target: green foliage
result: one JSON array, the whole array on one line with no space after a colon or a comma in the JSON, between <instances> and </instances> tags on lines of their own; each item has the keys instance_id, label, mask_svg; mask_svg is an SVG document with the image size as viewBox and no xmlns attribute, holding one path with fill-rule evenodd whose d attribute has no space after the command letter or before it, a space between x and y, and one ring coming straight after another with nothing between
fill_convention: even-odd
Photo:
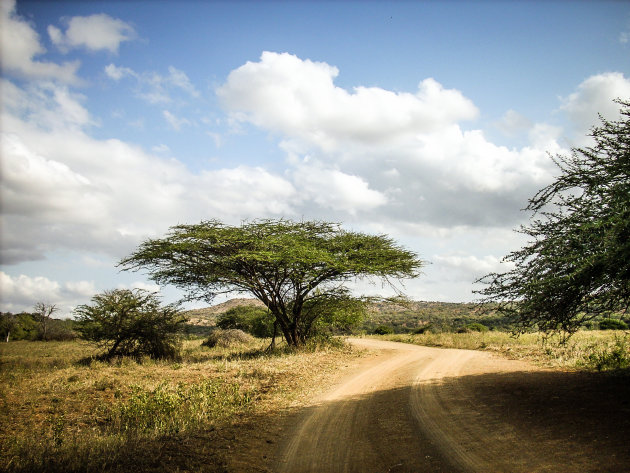
<instances>
[{"instance_id":1,"label":"green foliage","mask_svg":"<svg viewBox=\"0 0 630 473\"><path fill-rule=\"evenodd\" d=\"M114 408L114 424L119 431L134 434L150 432L162 435L175 433L198 426L209 419L217 419L228 415L235 410L247 405L251 400L251 395L237 384L233 383L225 383L218 379L208 379L196 384L188 385L181 383L174 389L163 383L152 390L144 389L138 386L132 387L132 392L128 399L117 404Z\"/></svg>"},{"instance_id":2,"label":"green foliage","mask_svg":"<svg viewBox=\"0 0 630 473\"><path fill-rule=\"evenodd\" d=\"M630 368L630 346L625 337L623 338L617 338L613 347L596 350L592 353L590 355L588 360L590 365L597 369L598 371L615 370Z\"/></svg>"},{"instance_id":3,"label":"green foliage","mask_svg":"<svg viewBox=\"0 0 630 473\"><path fill-rule=\"evenodd\" d=\"M77 316L76 329L84 339L97 343L107 350L103 357L110 359L117 356L128 356L139 358L146 356L153 358L175 358L178 352L179 342L179 334L183 329L185 320L176 306L170 305L161 307L159 298L156 294L141 290L121 290L107 291L92 298L93 305L81 305L74 310Z\"/></svg>"},{"instance_id":4,"label":"green foliage","mask_svg":"<svg viewBox=\"0 0 630 473\"><path fill-rule=\"evenodd\" d=\"M424 333L428 331L435 333L448 332L456 332L469 324L478 323L482 324L490 330L514 331L515 326L511 319L500 314L490 312L485 314L476 304L470 303L420 302L415 301L402 304L397 304L387 301L372 303L368 315L361 326L362 330L368 333L373 333L374 328L380 325L387 325L393 328L395 334L414 333Z\"/></svg>"},{"instance_id":5,"label":"green foliage","mask_svg":"<svg viewBox=\"0 0 630 473\"><path fill-rule=\"evenodd\" d=\"M392 334L394 333L394 329L392 327L385 325L380 325L375 328L374 329L372 333L378 335L385 335Z\"/></svg>"},{"instance_id":6,"label":"green foliage","mask_svg":"<svg viewBox=\"0 0 630 473\"><path fill-rule=\"evenodd\" d=\"M480 323L476 322L475 323L471 323L466 325L465 327L468 331L481 332L486 332L488 331L488 327Z\"/></svg>"},{"instance_id":7,"label":"green foliage","mask_svg":"<svg viewBox=\"0 0 630 473\"><path fill-rule=\"evenodd\" d=\"M602 120L602 124L592 130L594 146L573 149L571 156L557 156L554 160L560 170L560 176L551 184L539 191L529 202L527 209L535 214L529 226L522 226L520 232L530 237L530 242L523 248L508 255L504 260L514 264L514 269L502 274L492 273L481 279L488 286L480 292L484 297L484 302L498 302L496 310L518 320L522 330L537 328L544 331L560 330L572 333L588 320L626 310L630 305L630 102L620 100L622 120L618 121Z\"/></svg>"},{"instance_id":8,"label":"green foliage","mask_svg":"<svg viewBox=\"0 0 630 473\"><path fill-rule=\"evenodd\" d=\"M238 306L230 309L218 317L216 324L220 329L238 329L250 334L259 338L271 337L273 334L273 318L269 311L260 307L248 306Z\"/></svg>"},{"instance_id":9,"label":"green foliage","mask_svg":"<svg viewBox=\"0 0 630 473\"><path fill-rule=\"evenodd\" d=\"M295 222L284 220L260 220L242 224L238 227L224 225L220 221L212 220L195 225L180 225L172 228L165 238L145 241L136 252L119 262L125 270L147 269L152 279L160 284L172 284L186 291L189 299L211 299L217 294L234 292L251 294L263 302L270 311L288 344L294 346L302 345L318 326L317 320L333 312L322 310L309 310L309 306L322 306L318 300L346 298L347 294L339 289L344 283L357 278L381 278L387 281L416 277L423 263L414 253L396 245L391 239L383 235L375 236L342 230L338 224L317 221Z\"/></svg>"},{"instance_id":10,"label":"green foliage","mask_svg":"<svg viewBox=\"0 0 630 473\"><path fill-rule=\"evenodd\" d=\"M599 322L599 326L600 330L628 330L628 325L624 321L616 319L604 319Z\"/></svg>"},{"instance_id":11,"label":"green foliage","mask_svg":"<svg viewBox=\"0 0 630 473\"><path fill-rule=\"evenodd\" d=\"M76 339L76 334L73 329L74 322L71 320L63 320L50 318L46 322L46 335L44 339L41 321L39 315L24 312L19 314L5 313L0 313L0 336L2 341L7 341L7 336L10 341L27 340L66 341Z\"/></svg>"}]
</instances>

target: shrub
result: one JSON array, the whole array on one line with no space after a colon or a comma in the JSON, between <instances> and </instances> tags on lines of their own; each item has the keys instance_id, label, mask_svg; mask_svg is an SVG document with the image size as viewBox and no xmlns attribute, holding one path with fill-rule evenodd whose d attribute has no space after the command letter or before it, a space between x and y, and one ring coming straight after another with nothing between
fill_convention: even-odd
<instances>
[{"instance_id":1,"label":"shrub","mask_svg":"<svg viewBox=\"0 0 630 473\"><path fill-rule=\"evenodd\" d=\"M488 331L488 327L483 324L475 322L476 323L471 323L465 326L468 331L479 332L486 332Z\"/></svg>"},{"instance_id":2,"label":"shrub","mask_svg":"<svg viewBox=\"0 0 630 473\"><path fill-rule=\"evenodd\" d=\"M630 367L630 348L625 338L617 338L614 345L609 349L604 348L604 349L591 353L588 359L590 364L599 371L625 369Z\"/></svg>"},{"instance_id":3,"label":"shrub","mask_svg":"<svg viewBox=\"0 0 630 473\"><path fill-rule=\"evenodd\" d=\"M624 321L616 319L605 319L599 322L599 326L600 330L628 330L628 325Z\"/></svg>"},{"instance_id":4,"label":"shrub","mask_svg":"<svg viewBox=\"0 0 630 473\"><path fill-rule=\"evenodd\" d=\"M249 343L254 340L252 336L239 329L231 329L225 330L219 329L212 332L206 340L202 344L202 345L210 348L221 347L225 348L234 346L236 345Z\"/></svg>"},{"instance_id":5,"label":"shrub","mask_svg":"<svg viewBox=\"0 0 630 473\"><path fill-rule=\"evenodd\" d=\"M218 327L225 330L234 329L238 329L260 338L272 337L273 331L273 318L266 309L260 307L246 306L238 306L230 309L218 317L217 322Z\"/></svg>"},{"instance_id":6,"label":"shrub","mask_svg":"<svg viewBox=\"0 0 630 473\"><path fill-rule=\"evenodd\" d=\"M376 327L375 327L372 333L378 335L382 335L393 334L394 332L393 328L389 326L385 325L380 325Z\"/></svg>"},{"instance_id":7,"label":"shrub","mask_svg":"<svg viewBox=\"0 0 630 473\"><path fill-rule=\"evenodd\" d=\"M84 339L95 342L108 350L102 357L108 359L119 356L129 356L139 359L146 356L153 358L176 358L179 352L180 340L179 335L182 331L186 320L180 313L177 307L172 305L161 307L159 299L156 294L141 290L124 290L107 291L92 298L93 305L81 305L74 310L78 317L76 329Z\"/></svg>"}]
</instances>

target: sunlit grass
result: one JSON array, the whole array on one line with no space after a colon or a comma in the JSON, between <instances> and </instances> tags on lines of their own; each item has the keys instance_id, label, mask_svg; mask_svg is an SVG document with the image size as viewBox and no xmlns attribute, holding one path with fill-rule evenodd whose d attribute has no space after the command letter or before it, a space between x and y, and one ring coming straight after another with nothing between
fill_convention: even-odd
<instances>
[{"instance_id":1,"label":"sunlit grass","mask_svg":"<svg viewBox=\"0 0 630 473\"><path fill-rule=\"evenodd\" d=\"M594 360L594 355L608 353L620 350L627 353L627 358L630 359L630 337L625 332L615 331L590 331L579 331L567 340L560 335L547 335L540 333L527 333L516 337L509 333L497 331L458 333L448 333L402 334L378 336L382 339L426 346L449 348L481 350L495 352L513 359L526 359L543 366L567 369L598 369Z\"/></svg>"},{"instance_id":2,"label":"sunlit grass","mask_svg":"<svg viewBox=\"0 0 630 473\"><path fill-rule=\"evenodd\" d=\"M347 348L293 351L282 346L273 353L265 352L268 342L258 340L238 347L209 349L201 346L201 340L185 341L179 361L132 360L127 358L106 362L89 359L99 352L84 342L13 342L0 345L0 471L154 471L175 471L194 467L201 471L215 471L207 455L213 455L213 441L207 437L247 415L262 415L306 403L311 392L324 385L326 377L349 358L358 356ZM155 462L155 452L165 448L175 449L177 459L157 467L150 462ZM188 444L191 451L185 456L176 446ZM202 454L198 458L193 455L194 449Z\"/></svg>"}]
</instances>

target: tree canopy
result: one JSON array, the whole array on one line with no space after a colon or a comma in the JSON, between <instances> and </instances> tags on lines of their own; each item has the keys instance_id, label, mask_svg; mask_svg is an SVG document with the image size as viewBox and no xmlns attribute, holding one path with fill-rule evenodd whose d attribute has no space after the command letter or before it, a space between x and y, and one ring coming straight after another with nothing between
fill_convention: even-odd
<instances>
[{"instance_id":1,"label":"tree canopy","mask_svg":"<svg viewBox=\"0 0 630 473\"><path fill-rule=\"evenodd\" d=\"M228 226L214 219L193 225L179 225L172 228L165 238L147 240L131 255L119 263L126 270L147 269L152 280L160 284L172 284L184 290L188 299L204 299L210 301L220 293L249 293L263 302L270 311L289 345L296 346L303 344L311 333L316 321L325 311L314 310L318 301L347 299L348 294L343 284L356 278L379 278L391 284L394 280L417 277L423 264L416 254L397 245L388 236L377 236L343 230L338 224L317 221L261 220L243 223L239 226Z\"/></svg>"},{"instance_id":2,"label":"tree canopy","mask_svg":"<svg viewBox=\"0 0 630 473\"><path fill-rule=\"evenodd\" d=\"M537 328L545 331L562 330L571 333L585 322L598 316L610 316L627 312L630 304L630 102L618 100L621 107L621 120L609 121L600 117L601 125L592 129L593 146L572 149L571 156L556 156L554 160L561 173L554 182L542 189L530 200L526 209L534 213L530 223L519 230L531 239L525 247L509 254L503 260L513 264L514 268L504 273L491 273L480 280L488 285L480 292L484 297L483 302L499 302L498 310L518 321L522 329Z\"/></svg>"}]
</instances>

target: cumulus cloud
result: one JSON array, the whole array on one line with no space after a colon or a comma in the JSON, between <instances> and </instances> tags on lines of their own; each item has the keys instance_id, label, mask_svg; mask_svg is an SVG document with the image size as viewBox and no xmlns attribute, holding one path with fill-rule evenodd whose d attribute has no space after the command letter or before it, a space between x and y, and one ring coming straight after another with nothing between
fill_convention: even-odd
<instances>
[{"instance_id":1,"label":"cumulus cloud","mask_svg":"<svg viewBox=\"0 0 630 473\"><path fill-rule=\"evenodd\" d=\"M310 202L348 214L369 213L373 218L399 222L421 222L439 227L467 226L500 226L517 223L522 217L519 212L527 198L551 179L552 166L546 152L561 151L552 128L529 123L512 111L505 120L511 128L520 127L530 131L531 144L520 149L509 149L490 142L481 130L464 130L460 123L476 119L478 111L474 104L458 90L445 88L434 78L423 79L415 93L389 91L381 88L356 86L350 92L335 85L339 69L326 63L300 59L294 55L264 52L258 62L249 62L231 72L225 83L218 87L217 94L235 122L246 122L279 135L291 169L289 173L298 189L310 197ZM305 166L304 159L307 155L316 166Z\"/></svg>"},{"instance_id":2,"label":"cumulus cloud","mask_svg":"<svg viewBox=\"0 0 630 473\"><path fill-rule=\"evenodd\" d=\"M50 251L57 249L103 253L121 258L147 236L161 234L170 226L180 222L192 222L211 217L215 217L237 222L244 218L295 214L292 202L296 200L296 190L286 178L272 174L263 169L241 166L231 169L209 170L197 174L190 172L180 161L151 154L140 148L115 139L103 140L92 138L87 132L92 121L80 102L81 97L70 93L62 86L50 84L25 89L5 80L2 89L2 136L0 142L2 180L0 186L3 205L2 226L2 260L4 264L41 259Z\"/></svg>"},{"instance_id":3,"label":"cumulus cloud","mask_svg":"<svg viewBox=\"0 0 630 473\"><path fill-rule=\"evenodd\" d=\"M461 120L474 119L478 112L475 106L458 91L445 89L436 81L430 78L422 81L416 93L398 93L374 87L356 87L352 93L334 85L333 79L339 74L338 69L325 63L301 59L293 55L264 52L259 62L249 62L230 73L225 84L217 89L217 94L226 108L233 113L235 119L250 121L256 125L300 139L326 150L337 145L338 140L372 143L389 141L402 135L435 130Z\"/></svg>"},{"instance_id":4,"label":"cumulus cloud","mask_svg":"<svg viewBox=\"0 0 630 473\"><path fill-rule=\"evenodd\" d=\"M368 183L360 177L345 173L337 169L325 168L321 164L305 161L296 167L291 173L292 180L299 185L300 193L302 199L316 204L327 209L332 209L345 212L354 215L359 211L375 208L386 204L387 198L383 193L370 189Z\"/></svg>"},{"instance_id":5,"label":"cumulus cloud","mask_svg":"<svg viewBox=\"0 0 630 473\"><path fill-rule=\"evenodd\" d=\"M52 79L75 85L82 83L77 74L80 65L80 61L65 62L61 65L52 62L36 59L47 51L40 42L39 35L31 25L17 14L15 0L5 0L0 3L0 25L0 54L2 61L2 68L3 74L7 73L33 79Z\"/></svg>"},{"instance_id":6,"label":"cumulus cloud","mask_svg":"<svg viewBox=\"0 0 630 473\"><path fill-rule=\"evenodd\" d=\"M619 105L613 102L613 99L630 99L630 79L618 72L609 72L591 76L582 82L572 94L562 100L561 110L565 112L573 124L578 138L589 130L591 126L597 124L597 117L600 113L604 118L611 120L619 118Z\"/></svg>"},{"instance_id":7,"label":"cumulus cloud","mask_svg":"<svg viewBox=\"0 0 630 473\"><path fill-rule=\"evenodd\" d=\"M89 16L77 16L65 20L67 27L65 32L52 25L48 26L48 33L51 40L63 53L75 48L83 48L93 51L106 50L112 53L117 53L121 43L135 38L135 31L132 26L119 19L113 18L106 14L96 14Z\"/></svg>"},{"instance_id":8,"label":"cumulus cloud","mask_svg":"<svg viewBox=\"0 0 630 473\"><path fill-rule=\"evenodd\" d=\"M23 311L31 311L36 303L40 302L56 304L59 310L58 316L70 315L75 306L90 298L97 292L92 281L72 281L60 283L43 276L32 276L22 275L12 276L0 270L0 289L3 296L0 302L0 310L15 313Z\"/></svg>"}]
</instances>

